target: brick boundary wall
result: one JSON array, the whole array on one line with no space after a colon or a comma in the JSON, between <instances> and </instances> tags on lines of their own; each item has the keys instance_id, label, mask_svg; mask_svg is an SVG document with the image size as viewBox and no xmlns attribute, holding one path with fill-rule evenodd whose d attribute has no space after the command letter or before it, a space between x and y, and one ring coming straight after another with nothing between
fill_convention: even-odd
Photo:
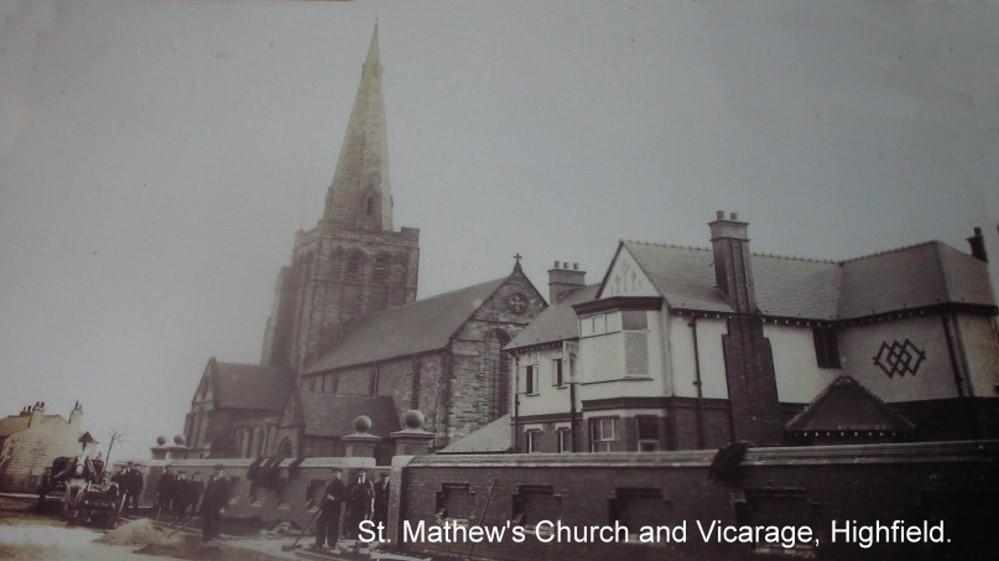
<instances>
[{"instance_id":1,"label":"brick boundary wall","mask_svg":"<svg viewBox=\"0 0 999 561\"><path fill-rule=\"evenodd\" d=\"M997 546L993 522L999 519L999 441L959 442L751 449L742 463L742 476L736 484L714 481L707 476L714 451L693 451L642 453L423 456L398 460L392 480L403 493L394 502L400 511L391 520L394 542L399 540L399 519L435 524L436 498L445 485L466 485L474 497L473 522L501 525L514 518L514 497L527 486L550 489L560 502L559 518L566 525L610 524L610 505L621 489L652 489L661 491L663 524L671 525L687 519L689 528L686 544L541 544L529 536L524 543L462 545L405 544L403 548L414 554L513 561L557 559L592 560L781 559L804 558L858 560L862 559L897 560L992 558ZM787 514L756 503L755 497L783 497L801 497L803 509L799 521L815 528L821 546L794 552L754 550L748 545L703 545L693 521L719 520L725 524L752 523L787 524ZM830 520L892 521L896 519L945 518L951 546L878 545L868 550L828 542Z\"/></svg>"},{"instance_id":2,"label":"brick boundary wall","mask_svg":"<svg viewBox=\"0 0 999 561\"><path fill-rule=\"evenodd\" d=\"M396 456L391 466L376 466L372 457L307 458L292 478L288 471L292 458L280 462L280 492L259 487L253 500L246 474L253 459L152 460L147 471L143 503L150 504L164 465L189 477L196 471L205 482L217 462L226 466L226 476L237 479L225 517L273 522L290 521L300 528L311 520L315 510L307 509L308 491L318 492L315 481L328 481L331 467L343 468L345 482L364 469L374 481L382 471L390 471L391 494L388 533L393 549L437 559L456 558L515 561L567 558L583 560L757 560L782 559L879 560L991 559L999 544L993 525L999 518L999 441L951 442L749 449L741 465L741 475L737 482L715 481L707 476L715 451L682 451L649 453L452 455ZM540 544L530 535L524 543L400 544L402 521L437 525L438 497L447 485L467 489L471 505L465 515L473 524L504 525L514 517L516 497L528 489L548 489L560 504L551 517L572 526L612 524L611 504L626 490L657 491L658 524L672 525L688 520L688 541L684 544ZM899 519L911 522L944 519L952 545L877 545L870 549L828 542L831 519L889 522ZM694 520L727 524L772 524L805 523L815 528L822 545L790 552L754 549L750 545L703 544L698 535ZM802 510L790 513L766 506L767 497L800 499Z\"/></svg>"}]
</instances>

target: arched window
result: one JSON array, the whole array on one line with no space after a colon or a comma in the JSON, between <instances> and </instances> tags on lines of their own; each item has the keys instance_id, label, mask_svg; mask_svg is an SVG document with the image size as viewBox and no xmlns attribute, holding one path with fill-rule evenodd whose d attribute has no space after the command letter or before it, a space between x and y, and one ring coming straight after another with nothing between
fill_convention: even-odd
<instances>
[{"instance_id":1,"label":"arched window","mask_svg":"<svg viewBox=\"0 0 999 561\"><path fill-rule=\"evenodd\" d=\"M490 385L491 391L489 408L491 420L509 413L510 395L510 383L509 360L508 354L503 352L502 348L510 341L510 337L502 330L493 330L486 336L484 352L482 356L482 367Z\"/></svg>"},{"instance_id":2,"label":"arched window","mask_svg":"<svg viewBox=\"0 0 999 561\"><path fill-rule=\"evenodd\" d=\"M312 279L313 267L313 253L304 253L300 259L300 271L302 276L301 281L304 283Z\"/></svg>"},{"instance_id":3,"label":"arched window","mask_svg":"<svg viewBox=\"0 0 999 561\"><path fill-rule=\"evenodd\" d=\"M292 444L289 438L285 437L280 443L277 449L276 455L279 457L291 457L293 454L293 449Z\"/></svg>"},{"instance_id":4,"label":"arched window","mask_svg":"<svg viewBox=\"0 0 999 561\"><path fill-rule=\"evenodd\" d=\"M332 256L330 260L330 268L329 270L330 280L337 281L341 280L341 275L345 267L346 251L340 246L336 246L332 253Z\"/></svg>"},{"instance_id":5,"label":"arched window","mask_svg":"<svg viewBox=\"0 0 999 561\"><path fill-rule=\"evenodd\" d=\"M358 248L351 251L348 260L346 270L346 279L355 281L363 280L368 259L366 253Z\"/></svg>"},{"instance_id":6,"label":"arched window","mask_svg":"<svg viewBox=\"0 0 999 561\"><path fill-rule=\"evenodd\" d=\"M389 272L391 265L391 257L389 253L385 252L381 252L375 257L372 273L372 281L379 284L385 284L388 278Z\"/></svg>"}]
</instances>

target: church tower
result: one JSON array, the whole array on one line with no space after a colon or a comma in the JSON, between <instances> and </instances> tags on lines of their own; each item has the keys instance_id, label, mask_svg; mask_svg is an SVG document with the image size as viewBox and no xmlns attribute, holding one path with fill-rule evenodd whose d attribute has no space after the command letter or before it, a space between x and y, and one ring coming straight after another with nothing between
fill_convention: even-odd
<instances>
[{"instance_id":1,"label":"church tower","mask_svg":"<svg viewBox=\"0 0 999 561\"><path fill-rule=\"evenodd\" d=\"M376 23L341 149L333 180L328 190L323 217L312 230L297 233L290 266L282 268L279 274L271 316L268 321L263 348L262 365L286 367L297 373L335 342L351 322L377 311L413 301L416 297L419 254L419 230L404 227L394 232L392 218L393 202L391 193L381 67Z\"/></svg>"}]
</instances>

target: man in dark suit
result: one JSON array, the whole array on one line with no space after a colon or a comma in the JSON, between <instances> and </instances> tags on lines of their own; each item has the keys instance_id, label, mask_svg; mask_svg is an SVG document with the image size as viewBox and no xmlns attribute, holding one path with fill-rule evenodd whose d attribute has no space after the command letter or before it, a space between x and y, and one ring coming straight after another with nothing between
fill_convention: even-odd
<instances>
[{"instance_id":1,"label":"man in dark suit","mask_svg":"<svg viewBox=\"0 0 999 561\"><path fill-rule=\"evenodd\" d=\"M125 484L126 486L126 505L133 511L138 509L139 498L142 493L144 486L144 478L142 472L130 461L126 476Z\"/></svg>"},{"instance_id":2,"label":"man in dark suit","mask_svg":"<svg viewBox=\"0 0 999 561\"><path fill-rule=\"evenodd\" d=\"M157 515L160 516L165 513L169 514L171 510L171 506L175 487L176 479L175 475L171 472L169 467L165 467L164 471L159 480L157 486Z\"/></svg>"},{"instance_id":3,"label":"man in dark suit","mask_svg":"<svg viewBox=\"0 0 999 561\"><path fill-rule=\"evenodd\" d=\"M348 520L345 530L348 538L357 539L359 532L359 526L362 521L370 519L372 513L372 509L375 492L374 485L371 481L367 479L365 470L357 473L357 478L349 490Z\"/></svg>"},{"instance_id":4,"label":"man in dark suit","mask_svg":"<svg viewBox=\"0 0 999 561\"><path fill-rule=\"evenodd\" d=\"M221 463L214 466L214 474L209 481L202 500L200 512L203 520L202 542L207 542L218 537L223 512L228 504L230 495L229 482L224 476L224 467Z\"/></svg>"},{"instance_id":5,"label":"man in dark suit","mask_svg":"<svg viewBox=\"0 0 999 561\"><path fill-rule=\"evenodd\" d=\"M138 496L142 490L142 477L136 468L133 462L129 461L123 473L122 478L121 487L125 497L125 503L124 508L134 510L137 508Z\"/></svg>"},{"instance_id":6,"label":"man in dark suit","mask_svg":"<svg viewBox=\"0 0 999 561\"><path fill-rule=\"evenodd\" d=\"M174 484L174 490L171 502L171 511L176 517L181 517L186 513L188 494L188 483L185 473L182 472L178 474Z\"/></svg>"},{"instance_id":7,"label":"man in dark suit","mask_svg":"<svg viewBox=\"0 0 999 561\"><path fill-rule=\"evenodd\" d=\"M202 494L204 491L204 485L200 480L200 476L198 473L194 473L191 480L188 483L188 505L189 503L191 513L198 512L198 504Z\"/></svg>"},{"instance_id":8,"label":"man in dark suit","mask_svg":"<svg viewBox=\"0 0 999 561\"><path fill-rule=\"evenodd\" d=\"M375 486L374 507L373 520L377 523L388 524L389 490L389 473L384 471L380 473L380 478Z\"/></svg>"},{"instance_id":9,"label":"man in dark suit","mask_svg":"<svg viewBox=\"0 0 999 561\"><path fill-rule=\"evenodd\" d=\"M325 546L332 548L336 546L339 538L339 529L341 506L344 502L347 494L346 486L341 479L342 475L340 469L334 468L331 472L331 478L319 503L320 513L317 520L316 541L314 545L315 549L321 549Z\"/></svg>"}]
</instances>

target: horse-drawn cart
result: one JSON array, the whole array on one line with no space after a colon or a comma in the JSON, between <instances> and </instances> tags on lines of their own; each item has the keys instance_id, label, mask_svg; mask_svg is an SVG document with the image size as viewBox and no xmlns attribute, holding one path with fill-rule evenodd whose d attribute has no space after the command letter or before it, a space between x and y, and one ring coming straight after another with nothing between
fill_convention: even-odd
<instances>
[{"instance_id":1,"label":"horse-drawn cart","mask_svg":"<svg viewBox=\"0 0 999 561\"><path fill-rule=\"evenodd\" d=\"M92 459L79 456L75 458L69 457L60 457L55 459L42 482L39 492L41 505L45 502L47 497L62 497L62 517L70 524L83 524L110 528L114 527L124 506L124 494L117 484L110 481L104 471L104 462L98 459Z\"/></svg>"}]
</instances>

